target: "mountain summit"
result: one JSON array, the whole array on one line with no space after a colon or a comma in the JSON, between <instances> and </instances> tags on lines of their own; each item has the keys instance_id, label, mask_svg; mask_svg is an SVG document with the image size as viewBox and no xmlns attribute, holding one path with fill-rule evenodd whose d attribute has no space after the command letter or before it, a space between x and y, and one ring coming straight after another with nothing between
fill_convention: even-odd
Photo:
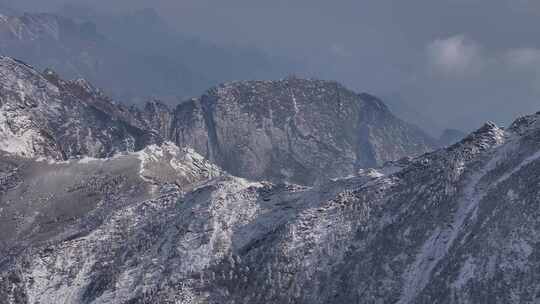
<instances>
[{"instance_id":1,"label":"mountain summit","mask_svg":"<svg viewBox=\"0 0 540 304\"><path fill-rule=\"evenodd\" d=\"M51 69L42 74L24 63L8 57L0 57L0 150L27 157L45 157L57 160L64 160L74 157L106 157L122 151L132 151L139 150L150 144L160 142L161 138L150 130L144 129L141 123L133 119L128 109L113 103L85 80L63 81Z\"/></svg>"},{"instance_id":2,"label":"mountain summit","mask_svg":"<svg viewBox=\"0 0 540 304\"><path fill-rule=\"evenodd\" d=\"M336 82L291 78L278 81L249 81L228 83L212 89L202 96L183 103L175 109L171 138L181 146L191 146L232 174L253 179L268 178L273 181L286 180L303 184L312 184L327 179L352 174L358 169L380 165L387 161L396 160L406 156L418 155L431 150L435 147L435 141L417 128L394 117L380 100L367 94L356 94Z\"/></svg>"}]
</instances>

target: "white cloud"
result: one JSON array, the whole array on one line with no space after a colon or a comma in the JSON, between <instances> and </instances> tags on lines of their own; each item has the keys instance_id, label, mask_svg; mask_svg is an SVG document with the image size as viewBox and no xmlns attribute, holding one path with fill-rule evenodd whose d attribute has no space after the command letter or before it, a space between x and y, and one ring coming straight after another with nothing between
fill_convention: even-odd
<instances>
[{"instance_id":1,"label":"white cloud","mask_svg":"<svg viewBox=\"0 0 540 304\"><path fill-rule=\"evenodd\" d=\"M481 58L480 53L481 48L479 44L463 35L458 35L443 39L437 39L431 42L427 47L430 64L436 69L446 73L459 74L467 72L472 68L478 65Z\"/></svg>"}]
</instances>

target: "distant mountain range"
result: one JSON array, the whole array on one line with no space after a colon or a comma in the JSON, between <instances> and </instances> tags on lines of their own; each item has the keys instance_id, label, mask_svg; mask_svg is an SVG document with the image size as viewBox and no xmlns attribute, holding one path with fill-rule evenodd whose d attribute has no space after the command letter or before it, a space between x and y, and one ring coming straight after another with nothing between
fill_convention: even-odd
<instances>
[{"instance_id":1,"label":"distant mountain range","mask_svg":"<svg viewBox=\"0 0 540 304\"><path fill-rule=\"evenodd\" d=\"M0 19L0 53L13 56L31 63L40 69L52 68L65 77L70 78L85 78L102 88L112 97L131 103L139 103L151 97L158 97L162 100L174 104L188 97L199 95L207 88L225 81L247 79L263 79L283 77L298 68L295 64L284 59L272 57L254 48L241 47L219 46L184 36L172 29L152 10L144 10L126 15L100 15L88 9L75 6L71 6L56 14L40 14L18 13L8 9L0 11L3 15Z\"/></svg>"}]
</instances>

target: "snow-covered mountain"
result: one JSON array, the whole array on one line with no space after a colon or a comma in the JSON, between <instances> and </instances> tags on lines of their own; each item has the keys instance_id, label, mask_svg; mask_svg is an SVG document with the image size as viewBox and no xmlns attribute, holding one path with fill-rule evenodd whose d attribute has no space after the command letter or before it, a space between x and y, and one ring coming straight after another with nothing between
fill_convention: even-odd
<instances>
[{"instance_id":1,"label":"snow-covered mountain","mask_svg":"<svg viewBox=\"0 0 540 304\"><path fill-rule=\"evenodd\" d=\"M379 168L362 170L357 175L312 187L247 181L227 175L191 150L181 150L169 143L106 159L85 159L62 162L36 161L2 154L0 222L1 227L0 298L8 303L378 303L534 303L539 301L540 207L540 113L517 119L507 130L489 123L455 145L415 158L406 158Z\"/></svg>"},{"instance_id":2,"label":"snow-covered mountain","mask_svg":"<svg viewBox=\"0 0 540 304\"><path fill-rule=\"evenodd\" d=\"M101 157L110 156L118 152L139 150L150 144L160 142L161 137L149 130L145 130L141 123L135 121L127 108L113 103L85 80L63 81L51 70L40 73L24 63L8 57L0 57L0 150L28 157L47 157L58 160L63 160L73 157Z\"/></svg>"},{"instance_id":3,"label":"snow-covered mountain","mask_svg":"<svg viewBox=\"0 0 540 304\"><path fill-rule=\"evenodd\" d=\"M202 97L184 102L172 109L157 101L148 103L143 109L129 108L113 102L85 80L64 81L50 69L41 74L30 66L8 57L0 57L0 150L28 157L47 157L57 160L85 157L107 157L122 151L138 151L148 145L169 140L181 147L188 146L234 175L256 180L289 181L304 184L310 184L355 173L359 169L378 165L407 156L417 155L433 149L436 142L416 128L395 118L380 100L366 94L356 94L333 82L313 80L291 79L279 81L255 81L229 83L210 90Z\"/></svg>"}]
</instances>

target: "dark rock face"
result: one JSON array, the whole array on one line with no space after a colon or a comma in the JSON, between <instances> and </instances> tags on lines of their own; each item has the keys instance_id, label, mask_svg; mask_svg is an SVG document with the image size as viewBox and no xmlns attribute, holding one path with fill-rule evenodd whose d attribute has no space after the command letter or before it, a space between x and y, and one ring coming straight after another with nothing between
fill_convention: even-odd
<instances>
[{"instance_id":1,"label":"dark rock face","mask_svg":"<svg viewBox=\"0 0 540 304\"><path fill-rule=\"evenodd\" d=\"M356 94L333 82L293 79L278 81L239 82L218 86L199 98L183 102L173 110L158 101L149 102L143 109L129 108L114 103L85 80L63 81L51 70L39 73L29 66L8 57L1 57L0 65L0 150L28 157L51 157L58 160L87 156L106 157L122 151L137 151L150 144L171 140L181 147L189 146L234 175L257 180L286 181L309 185L333 178L354 174L359 169L378 165L407 156L417 155L433 149L436 142L414 127L395 118L379 100L367 94Z\"/></svg>"},{"instance_id":2,"label":"dark rock face","mask_svg":"<svg viewBox=\"0 0 540 304\"><path fill-rule=\"evenodd\" d=\"M519 119L507 131L489 123L455 145L415 158L392 162L381 168L362 170L355 176L312 187L255 183L221 174L193 152L168 152L175 146L149 147L143 154L133 153L105 160L73 160L61 163L36 162L8 157L0 170L1 176L16 175L16 182L7 182L0 203L0 225L16 223L16 233L2 235L3 252L0 262L0 298L12 303L192 303L471 303L536 303L540 287L538 274L540 233L538 225L540 189L540 113ZM173 182L172 177L188 175L195 178ZM84 210L68 208L81 199ZM173 172L159 178L163 165ZM54 186L60 182L65 188Z\"/></svg>"},{"instance_id":3,"label":"dark rock face","mask_svg":"<svg viewBox=\"0 0 540 304\"><path fill-rule=\"evenodd\" d=\"M385 162L430 151L436 145L434 141L418 129L395 118L381 101L367 94L357 94L336 83L316 80L288 79L280 81L254 81L225 84L209 91L201 97L184 103L176 108L171 139L181 146L191 146L201 153L233 174L253 179L268 178L275 181L286 180L303 184L313 184L323 180L352 174L358 169L380 165Z\"/></svg>"},{"instance_id":4,"label":"dark rock face","mask_svg":"<svg viewBox=\"0 0 540 304\"><path fill-rule=\"evenodd\" d=\"M142 111L134 110L133 113L139 121L146 123L146 127L159 133L162 138L170 138L173 131L173 119L174 115L168 106L164 104L159 101L151 101L147 103Z\"/></svg>"}]
</instances>

